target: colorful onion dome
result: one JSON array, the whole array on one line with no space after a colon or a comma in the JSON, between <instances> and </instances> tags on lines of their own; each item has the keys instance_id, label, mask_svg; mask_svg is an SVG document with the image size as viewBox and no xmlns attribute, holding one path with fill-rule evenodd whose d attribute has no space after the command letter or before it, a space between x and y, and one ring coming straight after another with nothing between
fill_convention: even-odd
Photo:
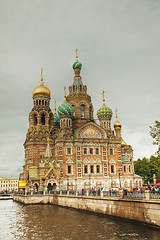
<instances>
[{"instance_id":1,"label":"colorful onion dome","mask_svg":"<svg viewBox=\"0 0 160 240\"><path fill-rule=\"evenodd\" d=\"M41 68L41 82L39 86L35 88L34 89L32 93L33 97L35 96L44 95L50 97L51 93L50 95L50 90L46 87L43 85L43 68Z\"/></svg>"},{"instance_id":2,"label":"colorful onion dome","mask_svg":"<svg viewBox=\"0 0 160 240\"><path fill-rule=\"evenodd\" d=\"M59 115L59 116L64 115L73 115L74 109L69 103L65 100L63 104L57 108L59 109L57 111Z\"/></svg>"},{"instance_id":3,"label":"colorful onion dome","mask_svg":"<svg viewBox=\"0 0 160 240\"><path fill-rule=\"evenodd\" d=\"M109 106L108 108L104 102L101 108L97 110L97 115L99 119L103 118L107 118L111 119L113 114L112 109L109 108Z\"/></svg>"},{"instance_id":4,"label":"colorful onion dome","mask_svg":"<svg viewBox=\"0 0 160 240\"><path fill-rule=\"evenodd\" d=\"M58 125L58 116L56 112L54 114L54 119L55 125Z\"/></svg>"},{"instance_id":5,"label":"colorful onion dome","mask_svg":"<svg viewBox=\"0 0 160 240\"><path fill-rule=\"evenodd\" d=\"M78 61L77 61L73 63L72 68L75 69L81 69L82 67L82 63L81 63Z\"/></svg>"}]
</instances>

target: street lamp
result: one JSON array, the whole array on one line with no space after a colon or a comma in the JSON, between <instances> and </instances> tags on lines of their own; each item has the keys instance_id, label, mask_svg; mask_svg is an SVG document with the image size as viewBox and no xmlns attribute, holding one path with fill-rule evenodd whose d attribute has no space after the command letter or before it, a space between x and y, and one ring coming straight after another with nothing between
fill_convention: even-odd
<instances>
[{"instance_id":1,"label":"street lamp","mask_svg":"<svg viewBox=\"0 0 160 240\"><path fill-rule=\"evenodd\" d=\"M67 192L69 188L69 176L67 176Z\"/></svg>"},{"instance_id":2,"label":"street lamp","mask_svg":"<svg viewBox=\"0 0 160 240\"><path fill-rule=\"evenodd\" d=\"M121 189L121 184L120 175L120 171L118 171L119 177L119 185Z\"/></svg>"}]
</instances>

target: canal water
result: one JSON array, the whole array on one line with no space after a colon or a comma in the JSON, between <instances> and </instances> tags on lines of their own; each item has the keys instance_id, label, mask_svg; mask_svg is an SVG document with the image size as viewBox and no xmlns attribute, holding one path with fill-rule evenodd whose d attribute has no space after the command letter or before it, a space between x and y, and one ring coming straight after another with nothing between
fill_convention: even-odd
<instances>
[{"instance_id":1,"label":"canal water","mask_svg":"<svg viewBox=\"0 0 160 240\"><path fill-rule=\"evenodd\" d=\"M113 240L160 240L160 230L153 228L147 226L139 223L135 223L118 219L114 219L106 216L100 215L96 215L72 209L69 209L51 205L24 205L14 202L11 200L0 200L0 240L5 240L24 239L29 240L33 239L44 240L48 240L52 239L59 240L76 240L78 239L83 240L87 239L92 240L102 239Z\"/></svg>"}]
</instances>

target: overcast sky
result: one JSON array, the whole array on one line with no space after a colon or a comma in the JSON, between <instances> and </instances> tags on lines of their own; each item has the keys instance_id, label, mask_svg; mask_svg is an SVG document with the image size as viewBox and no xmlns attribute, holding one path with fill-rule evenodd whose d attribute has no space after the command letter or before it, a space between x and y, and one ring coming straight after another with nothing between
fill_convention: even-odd
<instances>
[{"instance_id":1,"label":"overcast sky","mask_svg":"<svg viewBox=\"0 0 160 240\"><path fill-rule=\"evenodd\" d=\"M152 145L152 139L149 134L149 126L154 124L154 120L160 120L160 99L159 95L160 89L160 0L61 0L0 0L0 81L1 85L0 104L1 109L0 120L0 176L13 176L18 177L24 162L24 152L23 145L28 127L28 116L32 106L32 91L40 82L40 66L44 66L45 85L51 90L51 108L54 109L54 99L57 99L57 106L63 103L64 96L64 85L72 85L74 74L71 66L75 59L75 49L78 48L79 54L79 59L82 63L82 69L81 73L83 81L88 87L88 94L92 97L95 119L97 110L102 104L102 90L105 90L106 105L113 109L113 113L118 107L118 118L122 125L122 135L124 140L134 148L134 159L148 157L158 149ZM115 120L115 113L112 118L112 125Z\"/></svg>"}]
</instances>

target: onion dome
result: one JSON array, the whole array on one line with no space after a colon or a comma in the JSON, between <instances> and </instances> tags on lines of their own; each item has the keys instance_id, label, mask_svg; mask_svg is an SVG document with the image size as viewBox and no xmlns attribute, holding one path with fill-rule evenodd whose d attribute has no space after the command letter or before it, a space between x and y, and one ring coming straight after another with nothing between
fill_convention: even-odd
<instances>
[{"instance_id":1,"label":"onion dome","mask_svg":"<svg viewBox=\"0 0 160 240\"><path fill-rule=\"evenodd\" d=\"M120 122L118 121L117 112L117 108L116 110L116 121L113 125L114 128L117 129L121 129L121 125L122 126Z\"/></svg>"},{"instance_id":2,"label":"onion dome","mask_svg":"<svg viewBox=\"0 0 160 240\"><path fill-rule=\"evenodd\" d=\"M38 87L34 88L34 89L32 93L33 97L35 96L44 95L50 97L51 93L50 95L50 90L46 87L43 85L43 78L42 73L43 75L43 70L41 67L41 83Z\"/></svg>"},{"instance_id":3,"label":"onion dome","mask_svg":"<svg viewBox=\"0 0 160 240\"><path fill-rule=\"evenodd\" d=\"M106 118L111 119L113 114L112 109L110 109L110 108L106 106L104 96L104 90L102 94L103 94L103 104L101 108L97 110L97 115L99 119Z\"/></svg>"},{"instance_id":4,"label":"onion dome","mask_svg":"<svg viewBox=\"0 0 160 240\"><path fill-rule=\"evenodd\" d=\"M74 62L72 66L74 70L77 69L81 69L82 67L82 62L81 64L78 60L78 49L76 49L76 61Z\"/></svg>"},{"instance_id":5,"label":"onion dome","mask_svg":"<svg viewBox=\"0 0 160 240\"><path fill-rule=\"evenodd\" d=\"M73 115L74 109L69 103L65 100L63 104L57 108L59 109L57 111L59 115L59 116L64 115Z\"/></svg>"},{"instance_id":6,"label":"onion dome","mask_svg":"<svg viewBox=\"0 0 160 240\"><path fill-rule=\"evenodd\" d=\"M72 66L74 70L75 69L81 69L82 68L82 64L78 61L77 61L75 62L74 62Z\"/></svg>"},{"instance_id":7,"label":"onion dome","mask_svg":"<svg viewBox=\"0 0 160 240\"><path fill-rule=\"evenodd\" d=\"M121 144L122 148L123 147L126 145L124 141L122 141Z\"/></svg>"}]
</instances>

